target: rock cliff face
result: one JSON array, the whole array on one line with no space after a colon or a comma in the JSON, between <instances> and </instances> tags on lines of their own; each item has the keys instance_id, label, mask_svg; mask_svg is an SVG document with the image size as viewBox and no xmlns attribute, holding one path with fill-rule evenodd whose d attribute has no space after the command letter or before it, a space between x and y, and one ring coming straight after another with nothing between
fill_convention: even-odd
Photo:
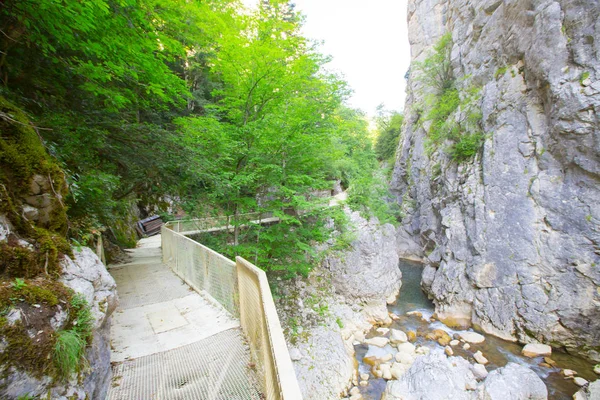
<instances>
[{"instance_id":1,"label":"rock cliff face","mask_svg":"<svg viewBox=\"0 0 600 400\"><path fill-rule=\"evenodd\" d=\"M408 0L408 20L413 64L409 78L405 123L392 179L392 188L407 214L399 231L401 256L424 256L427 265L421 284L434 300L439 317L454 322L472 322L488 333L524 342L541 341L600 360L600 148L600 4L595 0L472 0ZM433 47L446 32L451 34L450 68L460 93L471 87L479 87L480 129L484 135L481 148L467 161L457 162L441 147L432 151L427 149L429 123L422 120L424 87L414 63L425 59ZM413 240L421 250L405 243Z\"/></svg>"},{"instance_id":2,"label":"rock cliff face","mask_svg":"<svg viewBox=\"0 0 600 400\"><path fill-rule=\"evenodd\" d=\"M401 274L395 252L395 238L393 225L380 225L376 219L366 220L357 213L346 210L354 228L355 238L347 250L330 253L319 268L312 271L308 279L299 279L279 284L278 309L300 386L305 400L338 399L346 394L352 384L358 385L353 347L354 341L363 341L366 332L375 324L385 325L391 323L385 302L395 300L401 285Z\"/></svg>"}]
</instances>

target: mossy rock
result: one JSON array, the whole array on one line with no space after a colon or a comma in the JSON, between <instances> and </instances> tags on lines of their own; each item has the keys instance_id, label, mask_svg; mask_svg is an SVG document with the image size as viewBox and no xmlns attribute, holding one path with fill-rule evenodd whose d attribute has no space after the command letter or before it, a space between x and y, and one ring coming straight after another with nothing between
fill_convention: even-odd
<instances>
[{"instance_id":1,"label":"mossy rock","mask_svg":"<svg viewBox=\"0 0 600 400\"><path fill-rule=\"evenodd\" d=\"M58 277L61 254L71 254L70 247L65 237L68 228L66 208L62 200L67 196L68 189L63 171L55 160L48 154L34 125L23 111L0 95L0 215L5 215L13 229L13 237L0 245L0 274L10 277L33 277L42 272ZM27 219L25 209L37 210L45 217L36 221L34 218ZM17 239L25 239L31 246L25 246Z\"/></svg>"},{"instance_id":2,"label":"mossy rock","mask_svg":"<svg viewBox=\"0 0 600 400\"><path fill-rule=\"evenodd\" d=\"M88 304L62 283L46 278L37 278L32 280L26 279L15 285L15 281L0 280L0 339L5 344L5 348L0 354L0 365L5 367L1 375L9 373L8 365L38 378L49 376L57 380L67 378L55 362L56 352L55 346L58 335L65 331L75 332L88 346L91 341L91 331L93 324L93 318ZM51 325L51 319L61 309L67 313L67 318L57 332ZM13 310L19 310L23 316L10 324L5 317ZM38 332L32 338L31 332ZM81 360L83 366L85 362Z\"/></svg>"},{"instance_id":3,"label":"mossy rock","mask_svg":"<svg viewBox=\"0 0 600 400\"><path fill-rule=\"evenodd\" d=\"M57 162L48 154L34 125L24 112L0 95L0 131L2 132L0 144L0 212L7 215L10 221L20 233L31 232L30 223L21 215L25 199L39 193L32 193L32 186L35 177L46 179L51 189L48 194L52 212L42 228L65 235L67 228L66 208L61 200L66 197L68 190L64 174Z\"/></svg>"}]
</instances>

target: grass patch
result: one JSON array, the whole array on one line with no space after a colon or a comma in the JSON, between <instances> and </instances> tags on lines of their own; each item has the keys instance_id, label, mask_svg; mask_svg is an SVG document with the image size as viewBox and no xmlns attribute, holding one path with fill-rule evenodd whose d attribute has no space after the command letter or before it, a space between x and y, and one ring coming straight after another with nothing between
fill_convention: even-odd
<instances>
[{"instance_id":1,"label":"grass patch","mask_svg":"<svg viewBox=\"0 0 600 400\"><path fill-rule=\"evenodd\" d=\"M89 342L92 335L92 331L94 322L94 318L91 312L91 309L83 295L79 294L75 294L71 300L71 304L72 308L75 312L75 317L72 322L72 330L78 334L84 341Z\"/></svg>"},{"instance_id":2,"label":"grass patch","mask_svg":"<svg viewBox=\"0 0 600 400\"><path fill-rule=\"evenodd\" d=\"M67 378L73 373L78 371L85 353L86 342L75 330L67 330L58 333L53 350L53 360L60 377Z\"/></svg>"}]
</instances>

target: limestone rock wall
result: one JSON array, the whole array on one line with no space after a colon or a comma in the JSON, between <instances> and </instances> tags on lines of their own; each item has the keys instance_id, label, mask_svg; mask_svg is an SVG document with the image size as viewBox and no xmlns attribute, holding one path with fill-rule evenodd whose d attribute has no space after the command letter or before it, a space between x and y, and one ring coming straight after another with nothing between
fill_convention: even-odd
<instances>
[{"instance_id":1,"label":"limestone rock wall","mask_svg":"<svg viewBox=\"0 0 600 400\"><path fill-rule=\"evenodd\" d=\"M346 210L355 232L355 239L346 250L329 253L320 267L313 270L307 279L296 278L292 281L278 283L279 292L277 307L285 333L298 380L305 400L333 400L343 397L351 386L358 384L353 344L357 341L363 341L366 332L374 325L385 325L391 323L385 302L395 300L401 285L401 275L395 250L395 232L393 226L388 224L380 225L376 219L367 220L355 213Z\"/></svg>"},{"instance_id":2,"label":"limestone rock wall","mask_svg":"<svg viewBox=\"0 0 600 400\"><path fill-rule=\"evenodd\" d=\"M421 284L434 300L439 317L454 322L471 322L487 332L508 339L546 342L600 361L600 4L595 0L408 0L408 19L412 61L423 60L440 37L448 31L452 36L451 68L458 86L480 86L481 128L485 136L483 147L473 160L456 164L443 150L426 152L427 125L419 121L423 90L413 63L409 79L405 124L399 146L391 186L407 213L399 232L400 252L413 257L424 257L427 265ZM407 245L411 240L420 246Z\"/></svg>"}]
</instances>

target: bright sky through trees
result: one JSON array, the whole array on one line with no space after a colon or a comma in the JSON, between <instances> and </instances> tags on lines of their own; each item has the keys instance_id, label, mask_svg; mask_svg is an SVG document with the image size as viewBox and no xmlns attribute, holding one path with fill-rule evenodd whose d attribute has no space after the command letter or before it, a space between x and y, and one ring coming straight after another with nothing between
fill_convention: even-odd
<instances>
[{"instance_id":1,"label":"bright sky through trees","mask_svg":"<svg viewBox=\"0 0 600 400\"><path fill-rule=\"evenodd\" d=\"M404 107L405 93L405 81L404 76L409 66L410 52L406 23L406 0L327 0L294 0L296 7L307 17L303 31L307 37L325 42L321 48L322 53L334 56L328 68L342 73L354 91L349 106L359 108L373 116L377 105L383 102L388 110L400 110ZM243 0L248 5L256 4L256 0Z\"/></svg>"}]
</instances>

